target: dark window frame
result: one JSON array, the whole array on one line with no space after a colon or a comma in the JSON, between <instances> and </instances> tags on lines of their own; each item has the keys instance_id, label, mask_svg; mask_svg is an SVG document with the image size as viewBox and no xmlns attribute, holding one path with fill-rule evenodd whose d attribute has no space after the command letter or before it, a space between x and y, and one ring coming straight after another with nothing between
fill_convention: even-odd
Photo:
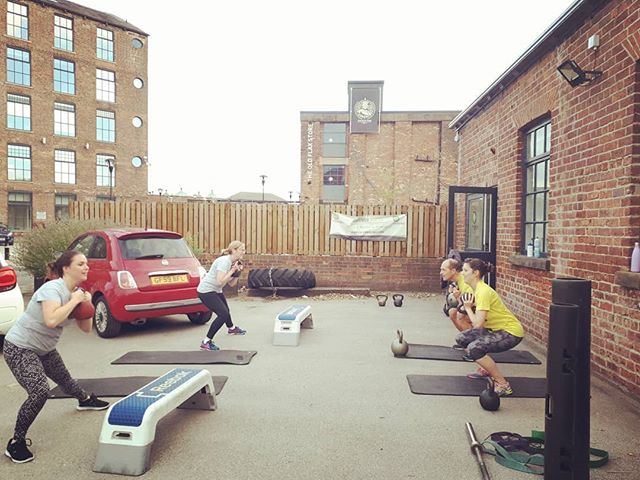
<instances>
[{"instance_id":1,"label":"dark window frame","mask_svg":"<svg viewBox=\"0 0 640 480\"><path fill-rule=\"evenodd\" d=\"M552 119L547 116L531 124L523 130L522 164L522 187L521 210L521 254L526 255L527 245L534 242L535 237L538 236L540 243L540 257L548 257L548 205L550 188L549 181L550 177L549 173L551 153L550 149L552 133ZM542 166L544 170L542 187L538 185L538 171ZM544 136L541 143L542 149L538 149L537 138L537 132L541 132ZM543 211L541 216L537 210L539 205L536 201L539 197L543 198L542 207ZM528 218L528 198L532 198L532 205L533 210ZM531 190L529 190L529 179L530 169L532 169ZM531 239L527 233L529 225L532 231Z\"/></svg>"},{"instance_id":2,"label":"dark window frame","mask_svg":"<svg viewBox=\"0 0 640 480\"><path fill-rule=\"evenodd\" d=\"M6 21L7 27L6 34L11 37L20 39L25 40L29 40L29 6L21 3L9 0L7 3L7 14ZM11 4L16 5L22 7L26 10L26 15L22 15L22 13L17 13L9 10L9 5ZM23 28L21 20L20 25L10 22L10 16L19 17L26 20L26 27ZM26 31L26 36L19 35L21 36L12 35L9 31L11 26L14 30L16 29L22 32L23 30Z\"/></svg>"},{"instance_id":3,"label":"dark window frame","mask_svg":"<svg viewBox=\"0 0 640 480\"><path fill-rule=\"evenodd\" d=\"M24 182L32 182L32 150L30 145L23 144L7 143L7 178L9 181ZM12 169L10 164L12 159L15 161L15 159L19 159L23 161L28 160L29 165L28 172L28 179L25 178L21 179L16 178L15 172L19 171L26 172L27 170L24 166L20 169L14 168ZM11 147L18 148L24 148L28 149L28 157L15 156L17 155L11 153ZM11 171L14 170L14 178L12 178Z\"/></svg>"},{"instance_id":4,"label":"dark window frame","mask_svg":"<svg viewBox=\"0 0 640 480\"><path fill-rule=\"evenodd\" d=\"M13 46L7 44L6 49L6 81L12 85L31 86L31 59L30 50ZM18 51L27 54L27 60L19 59L11 57L9 51L11 50ZM26 82L10 81L10 73L13 73L14 79L18 76L23 79L26 78ZM13 64L20 64L22 67L22 71L18 71L9 67ZM24 65L28 66L26 67L27 72L25 73Z\"/></svg>"}]
</instances>

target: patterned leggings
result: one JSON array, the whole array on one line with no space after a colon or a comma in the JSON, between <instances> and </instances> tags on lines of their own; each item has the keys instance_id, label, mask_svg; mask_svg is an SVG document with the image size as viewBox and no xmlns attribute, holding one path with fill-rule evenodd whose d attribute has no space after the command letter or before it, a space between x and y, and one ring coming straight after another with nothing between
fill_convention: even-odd
<instances>
[{"instance_id":1,"label":"patterned leggings","mask_svg":"<svg viewBox=\"0 0 640 480\"><path fill-rule=\"evenodd\" d=\"M513 348L522 341L522 337L517 337L503 330L493 331L481 328L481 329L472 328L461 332L455 338L457 344L466 348L468 352L468 356L474 360L477 360L483 357L488 353L495 353L509 350Z\"/></svg>"},{"instance_id":2,"label":"patterned leggings","mask_svg":"<svg viewBox=\"0 0 640 480\"><path fill-rule=\"evenodd\" d=\"M22 405L18 413L14 434L14 438L18 440L24 439L29 428L43 407L48 397L49 391L48 377L58 384L64 392L80 400L85 400L89 396L70 375L57 350L53 350L45 355L41 356L30 350L18 347L5 339L4 346L4 357L6 362L19 384L27 391L28 397Z\"/></svg>"}]
</instances>

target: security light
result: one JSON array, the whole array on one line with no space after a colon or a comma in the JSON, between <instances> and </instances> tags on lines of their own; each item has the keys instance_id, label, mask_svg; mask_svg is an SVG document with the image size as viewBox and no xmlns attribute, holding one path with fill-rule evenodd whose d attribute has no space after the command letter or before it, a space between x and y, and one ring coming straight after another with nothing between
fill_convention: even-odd
<instances>
[{"instance_id":1,"label":"security light","mask_svg":"<svg viewBox=\"0 0 640 480\"><path fill-rule=\"evenodd\" d=\"M585 83L589 83L596 79L602 75L602 71L584 71L574 60L567 60L559 65L557 69L564 79L573 87Z\"/></svg>"}]
</instances>

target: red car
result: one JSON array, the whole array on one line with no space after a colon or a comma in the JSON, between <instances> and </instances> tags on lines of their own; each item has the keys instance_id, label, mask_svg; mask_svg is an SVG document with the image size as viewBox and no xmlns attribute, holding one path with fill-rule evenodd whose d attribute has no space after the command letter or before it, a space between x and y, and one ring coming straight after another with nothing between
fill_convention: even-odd
<instances>
[{"instance_id":1,"label":"red car","mask_svg":"<svg viewBox=\"0 0 640 480\"><path fill-rule=\"evenodd\" d=\"M95 307L94 324L98 335L105 338L115 337L119 334L123 323L129 323L152 317L185 313L194 324L205 324L211 317L211 313L199 300L196 290L201 277L206 272L180 234L171 231L147 229L119 229L115 228L86 232L74 240L69 247L86 255L90 267L87 281L82 284L83 288L91 293Z\"/></svg>"}]
</instances>

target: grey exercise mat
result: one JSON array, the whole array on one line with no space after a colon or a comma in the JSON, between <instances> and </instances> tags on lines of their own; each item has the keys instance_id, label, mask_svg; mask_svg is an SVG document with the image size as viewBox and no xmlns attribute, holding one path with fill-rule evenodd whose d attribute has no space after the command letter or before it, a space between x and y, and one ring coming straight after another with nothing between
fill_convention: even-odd
<instances>
[{"instance_id":1,"label":"grey exercise mat","mask_svg":"<svg viewBox=\"0 0 640 480\"><path fill-rule=\"evenodd\" d=\"M406 358L453 361L465 361L463 357L465 350L458 350L451 347L434 345L408 344L409 348ZM504 352L494 353L488 354L498 363L529 364L542 364L539 360L528 351L522 350L509 350Z\"/></svg>"},{"instance_id":2,"label":"grey exercise mat","mask_svg":"<svg viewBox=\"0 0 640 480\"><path fill-rule=\"evenodd\" d=\"M229 364L244 365L249 363L257 351L221 350L216 351L194 350L189 351L132 351L111 362L111 364L172 364L176 365L183 364Z\"/></svg>"},{"instance_id":3,"label":"grey exercise mat","mask_svg":"<svg viewBox=\"0 0 640 480\"><path fill-rule=\"evenodd\" d=\"M470 379L465 376L427 375L407 375L407 379L412 393L424 395L467 396L478 396L483 390L487 388L487 381L480 379ZM544 398L546 395L546 378L515 377L506 377L511 385L514 393L508 397L533 398Z\"/></svg>"},{"instance_id":4,"label":"grey exercise mat","mask_svg":"<svg viewBox=\"0 0 640 480\"><path fill-rule=\"evenodd\" d=\"M85 379L76 379L83 389L94 394L99 397L124 397L159 378L152 376L134 376L130 377L119 377L107 378ZM216 396L221 392L228 378L225 376L212 376ZM71 397L61 390L59 386L57 386L49 391L49 399L69 398Z\"/></svg>"}]
</instances>

